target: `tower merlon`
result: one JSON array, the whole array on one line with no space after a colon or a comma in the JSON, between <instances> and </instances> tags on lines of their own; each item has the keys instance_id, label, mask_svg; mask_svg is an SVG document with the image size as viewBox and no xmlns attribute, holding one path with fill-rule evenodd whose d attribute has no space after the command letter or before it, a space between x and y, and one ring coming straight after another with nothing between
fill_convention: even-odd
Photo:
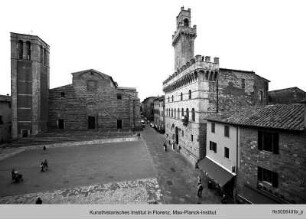
<instances>
[{"instance_id":1,"label":"tower merlon","mask_svg":"<svg viewBox=\"0 0 306 219\"><path fill-rule=\"evenodd\" d=\"M193 58L188 62L187 62L179 68L163 82L163 86L165 86L167 84L171 83L172 79L176 80L177 77L181 77L181 74L185 74L184 72L188 71L192 71L194 69L199 69L199 68L203 69L207 69L218 70L219 68L219 59L218 57L214 57L214 62L211 62L211 58L212 57L208 56L197 55Z\"/></svg>"}]
</instances>

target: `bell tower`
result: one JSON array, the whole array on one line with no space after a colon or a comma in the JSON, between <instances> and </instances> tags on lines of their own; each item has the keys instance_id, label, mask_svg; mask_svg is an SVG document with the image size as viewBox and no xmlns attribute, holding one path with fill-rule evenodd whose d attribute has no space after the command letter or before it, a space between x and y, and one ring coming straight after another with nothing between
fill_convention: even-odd
<instances>
[{"instance_id":1,"label":"bell tower","mask_svg":"<svg viewBox=\"0 0 306 219\"><path fill-rule=\"evenodd\" d=\"M43 131L47 130L48 110L49 75L49 45L37 36L24 34L11 33L11 81L12 103L12 138L15 139L21 137L26 137L30 135L35 135Z\"/></svg>"},{"instance_id":2,"label":"bell tower","mask_svg":"<svg viewBox=\"0 0 306 219\"><path fill-rule=\"evenodd\" d=\"M172 36L172 46L174 47L175 61L174 69L175 71L183 65L184 65L194 57L194 41L196 37L196 26L195 24L192 28L191 25L191 12L190 8L187 10L184 9L184 7L181 7L181 11L180 12L176 18L177 23L177 27L176 30Z\"/></svg>"}]
</instances>

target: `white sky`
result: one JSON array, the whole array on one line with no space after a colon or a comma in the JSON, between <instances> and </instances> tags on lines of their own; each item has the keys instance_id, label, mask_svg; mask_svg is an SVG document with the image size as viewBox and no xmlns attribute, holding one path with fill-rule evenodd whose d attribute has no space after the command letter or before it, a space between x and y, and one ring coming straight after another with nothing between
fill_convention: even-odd
<instances>
[{"instance_id":1,"label":"white sky","mask_svg":"<svg viewBox=\"0 0 306 219\"><path fill-rule=\"evenodd\" d=\"M261 76L270 80L270 90L296 86L306 91L306 73L304 68L306 56L306 1L302 0L253 0L144 0L86 0L82 1L72 0L53 1L31 0L0 1L0 94L10 93L10 32L29 34L37 35L50 45L50 88L61 86L72 83L72 72L88 69L95 69L111 76L120 86L136 88L142 101L146 96L162 95L162 83L168 76L174 72L174 51L171 44L176 25L176 17L180 11L181 5L191 9L192 17L191 25L197 24L197 37L195 43L195 54L214 56L220 57L220 67L254 71Z\"/></svg>"}]
</instances>

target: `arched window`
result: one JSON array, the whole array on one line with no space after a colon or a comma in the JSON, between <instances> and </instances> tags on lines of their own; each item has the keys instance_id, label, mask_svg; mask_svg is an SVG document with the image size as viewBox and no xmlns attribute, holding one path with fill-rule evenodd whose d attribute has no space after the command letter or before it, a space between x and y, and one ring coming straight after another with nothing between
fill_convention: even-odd
<instances>
[{"instance_id":1,"label":"arched window","mask_svg":"<svg viewBox=\"0 0 306 219\"><path fill-rule=\"evenodd\" d=\"M31 42L27 41L26 44L26 58L27 60L31 60Z\"/></svg>"},{"instance_id":2,"label":"arched window","mask_svg":"<svg viewBox=\"0 0 306 219\"><path fill-rule=\"evenodd\" d=\"M178 107L178 118L180 118L180 109Z\"/></svg>"},{"instance_id":3,"label":"arched window","mask_svg":"<svg viewBox=\"0 0 306 219\"><path fill-rule=\"evenodd\" d=\"M44 61L43 59L44 62L42 63L45 65L47 65L48 61L48 56L47 51L44 47L43 52Z\"/></svg>"},{"instance_id":4,"label":"arched window","mask_svg":"<svg viewBox=\"0 0 306 219\"><path fill-rule=\"evenodd\" d=\"M19 59L23 59L23 41L19 40L21 41L18 41L17 47L18 51L18 57Z\"/></svg>"},{"instance_id":5,"label":"arched window","mask_svg":"<svg viewBox=\"0 0 306 219\"><path fill-rule=\"evenodd\" d=\"M44 50L42 46L40 46L40 59L41 63L44 63Z\"/></svg>"},{"instance_id":6,"label":"arched window","mask_svg":"<svg viewBox=\"0 0 306 219\"><path fill-rule=\"evenodd\" d=\"M182 109L182 116L184 116L184 109L182 107L181 111Z\"/></svg>"},{"instance_id":7,"label":"arched window","mask_svg":"<svg viewBox=\"0 0 306 219\"><path fill-rule=\"evenodd\" d=\"M191 90L189 90L189 99L191 99Z\"/></svg>"},{"instance_id":8,"label":"arched window","mask_svg":"<svg viewBox=\"0 0 306 219\"><path fill-rule=\"evenodd\" d=\"M173 117L173 109L171 109L171 117Z\"/></svg>"},{"instance_id":9,"label":"arched window","mask_svg":"<svg viewBox=\"0 0 306 219\"><path fill-rule=\"evenodd\" d=\"M189 120L189 109L187 107L186 112L186 116Z\"/></svg>"},{"instance_id":10,"label":"arched window","mask_svg":"<svg viewBox=\"0 0 306 219\"><path fill-rule=\"evenodd\" d=\"M181 93L181 100L183 100L183 93Z\"/></svg>"},{"instance_id":11,"label":"arched window","mask_svg":"<svg viewBox=\"0 0 306 219\"><path fill-rule=\"evenodd\" d=\"M189 27L189 21L186 17L186 19L184 19L184 25L185 27Z\"/></svg>"},{"instance_id":12,"label":"arched window","mask_svg":"<svg viewBox=\"0 0 306 219\"><path fill-rule=\"evenodd\" d=\"M195 110L196 109L192 108L192 121L195 121Z\"/></svg>"},{"instance_id":13,"label":"arched window","mask_svg":"<svg viewBox=\"0 0 306 219\"><path fill-rule=\"evenodd\" d=\"M174 100L174 96L172 94L172 103Z\"/></svg>"},{"instance_id":14,"label":"arched window","mask_svg":"<svg viewBox=\"0 0 306 219\"><path fill-rule=\"evenodd\" d=\"M176 118L176 109L174 109L174 118Z\"/></svg>"}]
</instances>

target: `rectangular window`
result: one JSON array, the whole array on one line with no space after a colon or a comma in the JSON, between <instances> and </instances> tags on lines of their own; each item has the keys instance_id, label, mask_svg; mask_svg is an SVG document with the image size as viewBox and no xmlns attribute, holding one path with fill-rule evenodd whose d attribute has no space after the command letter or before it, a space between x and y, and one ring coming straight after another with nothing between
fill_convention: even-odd
<instances>
[{"instance_id":1,"label":"rectangular window","mask_svg":"<svg viewBox=\"0 0 306 219\"><path fill-rule=\"evenodd\" d=\"M277 173L266 169L261 167L258 167L258 181L263 182L265 182L272 185L273 187L277 188L278 186L278 175Z\"/></svg>"},{"instance_id":2,"label":"rectangular window","mask_svg":"<svg viewBox=\"0 0 306 219\"><path fill-rule=\"evenodd\" d=\"M211 125L211 132L214 133L215 133L215 123L212 122Z\"/></svg>"},{"instance_id":3,"label":"rectangular window","mask_svg":"<svg viewBox=\"0 0 306 219\"><path fill-rule=\"evenodd\" d=\"M210 141L210 150L215 151L213 152L217 153L217 144L214 142Z\"/></svg>"},{"instance_id":4,"label":"rectangular window","mask_svg":"<svg viewBox=\"0 0 306 219\"><path fill-rule=\"evenodd\" d=\"M59 93L61 94L61 97L65 97L65 93L63 92Z\"/></svg>"},{"instance_id":5,"label":"rectangular window","mask_svg":"<svg viewBox=\"0 0 306 219\"><path fill-rule=\"evenodd\" d=\"M0 124L3 124L2 116L0 116Z\"/></svg>"},{"instance_id":6,"label":"rectangular window","mask_svg":"<svg viewBox=\"0 0 306 219\"><path fill-rule=\"evenodd\" d=\"M224 135L225 137L229 137L230 135L229 130L229 126L225 125L224 128Z\"/></svg>"},{"instance_id":7,"label":"rectangular window","mask_svg":"<svg viewBox=\"0 0 306 219\"><path fill-rule=\"evenodd\" d=\"M117 99L122 99L122 95L121 94L117 94Z\"/></svg>"},{"instance_id":8,"label":"rectangular window","mask_svg":"<svg viewBox=\"0 0 306 219\"><path fill-rule=\"evenodd\" d=\"M275 132L262 131L258 131L258 150L261 150L273 152L275 154L279 154L279 134Z\"/></svg>"},{"instance_id":9,"label":"rectangular window","mask_svg":"<svg viewBox=\"0 0 306 219\"><path fill-rule=\"evenodd\" d=\"M241 79L241 88L244 89L245 89L245 79Z\"/></svg>"},{"instance_id":10,"label":"rectangular window","mask_svg":"<svg viewBox=\"0 0 306 219\"><path fill-rule=\"evenodd\" d=\"M263 91L261 89L259 92L259 100L262 104L263 100Z\"/></svg>"},{"instance_id":11,"label":"rectangular window","mask_svg":"<svg viewBox=\"0 0 306 219\"><path fill-rule=\"evenodd\" d=\"M224 156L225 158L229 158L229 148L225 147L224 148Z\"/></svg>"},{"instance_id":12,"label":"rectangular window","mask_svg":"<svg viewBox=\"0 0 306 219\"><path fill-rule=\"evenodd\" d=\"M193 135L191 135L191 140L193 143Z\"/></svg>"}]
</instances>

